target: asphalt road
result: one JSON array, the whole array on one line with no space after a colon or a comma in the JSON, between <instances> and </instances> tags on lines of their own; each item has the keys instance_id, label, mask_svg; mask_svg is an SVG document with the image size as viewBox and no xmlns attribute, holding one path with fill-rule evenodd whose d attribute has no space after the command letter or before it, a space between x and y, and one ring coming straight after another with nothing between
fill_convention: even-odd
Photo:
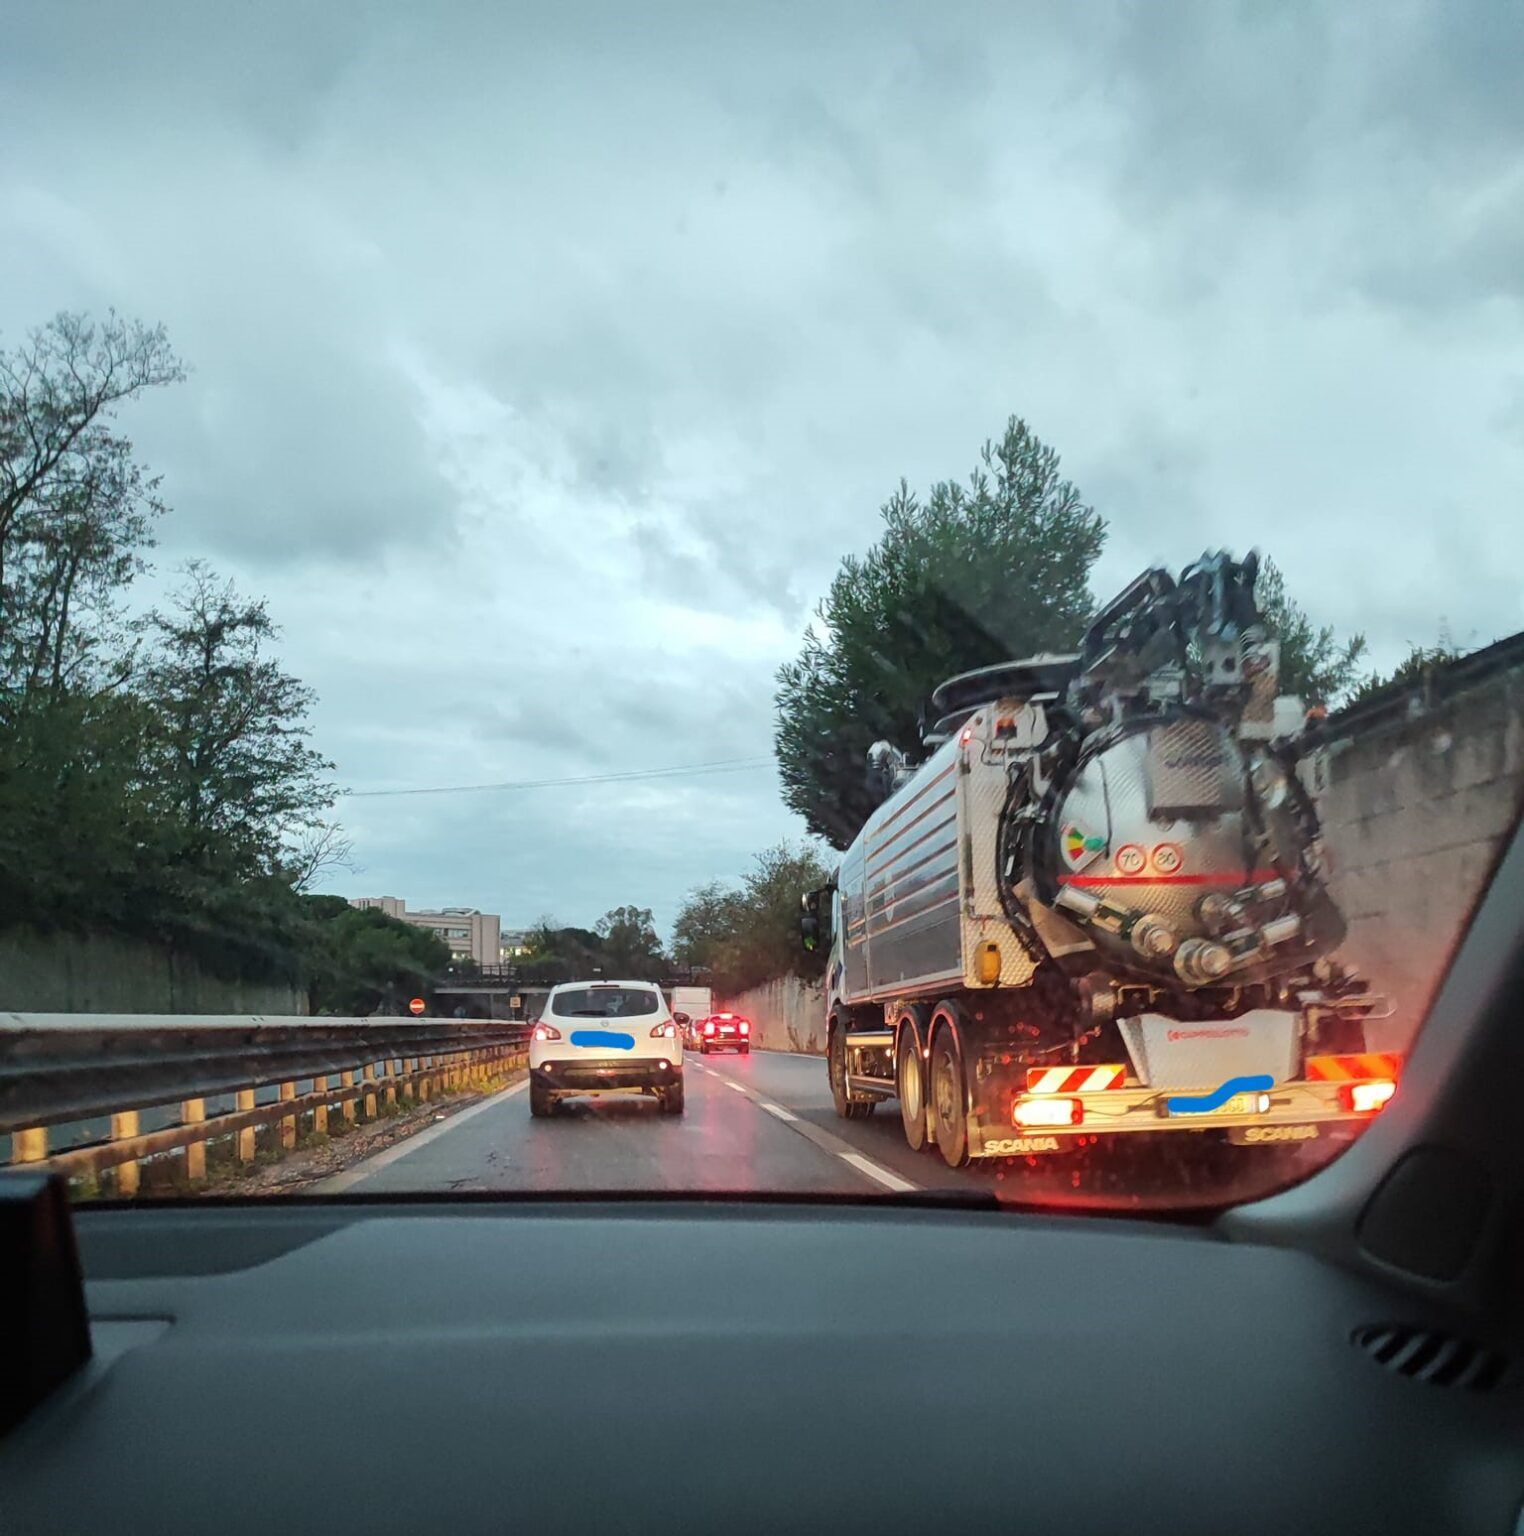
<instances>
[{"instance_id":1,"label":"asphalt road","mask_svg":"<svg viewBox=\"0 0 1524 1536\"><path fill-rule=\"evenodd\" d=\"M1006 1159L952 1171L933 1153L913 1153L905 1144L896 1103L882 1104L868 1120L844 1121L835 1116L822 1059L774 1052L703 1057L690 1051L685 1058L686 1112L682 1117L662 1116L653 1100L630 1097L571 1100L550 1119L533 1120L521 1085L465 1111L320 1186L322 1192L655 1191L831 1193L861 1196L888 1191L989 1189L1003 1199L1049 1205L1138 1209L1254 1197L1311 1171L1306 1148L1235 1148L1203 1136L1117 1139L1057 1157Z\"/></svg>"}]
</instances>

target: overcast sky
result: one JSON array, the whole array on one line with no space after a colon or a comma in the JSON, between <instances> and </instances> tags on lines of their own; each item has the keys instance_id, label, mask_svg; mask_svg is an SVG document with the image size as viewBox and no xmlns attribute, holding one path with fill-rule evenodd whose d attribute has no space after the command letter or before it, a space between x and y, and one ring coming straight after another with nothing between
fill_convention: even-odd
<instances>
[{"instance_id":1,"label":"overcast sky","mask_svg":"<svg viewBox=\"0 0 1524 1536\"><path fill-rule=\"evenodd\" d=\"M1177 567L1212 545L1270 550L1315 618L1367 633L1379 664L1440 633L1475 646L1524 627L1524 22L1513 4L1203 5L714 5L168 5L9 0L0 47L0 347L63 307L163 320L194 375L123 417L174 509L159 527L158 580L197 554L271 601L288 666L319 690L315 739L355 790L567 777L770 756L772 683L844 553L871 545L891 488L964 473L1011 412L1024 415L1111 526L1098 597L1155 560ZM799 830L765 765L685 779L343 802L361 870L329 882L338 890L590 924L614 903L651 905L664 929L685 889L742 873L756 849Z\"/></svg>"}]
</instances>

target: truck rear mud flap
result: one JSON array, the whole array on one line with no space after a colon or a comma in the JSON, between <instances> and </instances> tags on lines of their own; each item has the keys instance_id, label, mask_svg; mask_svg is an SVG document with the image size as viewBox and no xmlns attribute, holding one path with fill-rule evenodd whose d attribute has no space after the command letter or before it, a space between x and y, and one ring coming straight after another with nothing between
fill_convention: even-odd
<instances>
[{"instance_id":1,"label":"truck rear mud flap","mask_svg":"<svg viewBox=\"0 0 1524 1536\"><path fill-rule=\"evenodd\" d=\"M1332 1082L1295 1080L1270 1087L1218 1095L1132 1085L1098 1092L1060 1095L1003 1094L970 1115L970 1154L976 1157L1025 1156L1077 1150L1101 1138L1132 1134L1157 1135L1225 1132L1227 1141L1240 1145L1290 1145L1327 1139L1352 1140L1383 1106L1352 1108L1348 1088Z\"/></svg>"}]
</instances>

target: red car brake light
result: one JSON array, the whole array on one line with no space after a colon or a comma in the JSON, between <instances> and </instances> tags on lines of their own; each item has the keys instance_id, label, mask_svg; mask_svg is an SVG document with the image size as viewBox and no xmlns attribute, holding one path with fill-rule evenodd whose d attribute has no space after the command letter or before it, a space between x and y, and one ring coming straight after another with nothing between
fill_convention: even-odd
<instances>
[{"instance_id":1,"label":"red car brake light","mask_svg":"<svg viewBox=\"0 0 1524 1536\"><path fill-rule=\"evenodd\" d=\"M712 1019L704 1021L703 1032L706 1036L712 1036L715 1032L715 1025Z\"/></svg>"},{"instance_id":2,"label":"red car brake light","mask_svg":"<svg viewBox=\"0 0 1524 1536\"><path fill-rule=\"evenodd\" d=\"M750 1026L748 1021L742 1020L739 1025L739 1030L742 1035L749 1035L749 1030Z\"/></svg>"}]
</instances>

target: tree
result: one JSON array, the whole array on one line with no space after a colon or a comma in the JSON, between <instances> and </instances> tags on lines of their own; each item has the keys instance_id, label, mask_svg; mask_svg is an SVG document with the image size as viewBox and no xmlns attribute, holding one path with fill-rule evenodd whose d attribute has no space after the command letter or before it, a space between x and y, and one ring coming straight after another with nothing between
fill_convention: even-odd
<instances>
[{"instance_id":1,"label":"tree","mask_svg":"<svg viewBox=\"0 0 1524 1536\"><path fill-rule=\"evenodd\" d=\"M144 673L144 690L160 721L156 760L166 812L180 831L180 855L200 867L215 863L235 878L281 871L322 823L322 812L332 804L331 764L306 744L307 716L315 695L264 652L277 633L264 604L241 599L231 583L220 584L202 562L191 562L186 586L175 596L169 613L155 611L149 621L157 644Z\"/></svg>"},{"instance_id":2,"label":"tree","mask_svg":"<svg viewBox=\"0 0 1524 1536\"><path fill-rule=\"evenodd\" d=\"M596 974L610 975L602 937L591 930L561 926L551 916L544 916L529 933L526 942L526 952L519 961L519 972L527 984L551 985L570 980L588 979Z\"/></svg>"},{"instance_id":3,"label":"tree","mask_svg":"<svg viewBox=\"0 0 1524 1536\"><path fill-rule=\"evenodd\" d=\"M306 926L302 956L309 981L309 1003L314 1013L366 1016L376 1011L399 1012L411 996L425 994L447 971L452 960L447 945L432 933L373 909L357 909L338 896L311 896L302 899Z\"/></svg>"},{"instance_id":4,"label":"tree","mask_svg":"<svg viewBox=\"0 0 1524 1536\"><path fill-rule=\"evenodd\" d=\"M785 974L816 975L822 971L825 957L804 952L799 940L800 895L823 885L829 873L818 851L807 845L797 848L785 841L760 853L738 888L712 882L692 892L680 908L674 927L673 950L678 960L708 966L714 987L731 995Z\"/></svg>"},{"instance_id":5,"label":"tree","mask_svg":"<svg viewBox=\"0 0 1524 1536\"><path fill-rule=\"evenodd\" d=\"M918 757L925 702L937 684L960 671L1042 651L1060 651L1077 643L1092 607L1087 578L1105 540L1105 523L1059 473L1059 456L1013 416L999 442L987 442L967 484L941 481L922 503L903 481L882 510L884 533L866 556L845 558L796 659L778 670L775 741L785 801L819 835L841 848L850 841L876 803L866 784L865 753L879 739Z\"/></svg>"},{"instance_id":6,"label":"tree","mask_svg":"<svg viewBox=\"0 0 1524 1536\"><path fill-rule=\"evenodd\" d=\"M696 888L685 898L674 924L671 946L671 956L679 965L712 971L722 950L735 936L738 917L739 892L716 879Z\"/></svg>"},{"instance_id":7,"label":"tree","mask_svg":"<svg viewBox=\"0 0 1524 1536\"><path fill-rule=\"evenodd\" d=\"M1421 686L1426 688L1439 668L1464 656L1467 652L1456 645L1446 629L1433 646L1412 645L1407 655L1388 676L1373 672L1352 691L1348 701L1351 705L1361 703L1381 693L1406 687Z\"/></svg>"},{"instance_id":8,"label":"tree","mask_svg":"<svg viewBox=\"0 0 1524 1536\"><path fill-rule=\"evenodd\" d=\"M667 963L655 930L651 910L632 906L622 906L610 910L599 920L597 931L601 940L608 975L627 979L658 980L666 973Z\"/></svg>"},{"instance_id":9,"label":"tree","mask_svg":"<svg viewBox=\"0 0 1524 1536\"><path fill-rule=\"evenodd\" d=\"M1279 689L1284 694L1298 695L1308 704L1332 705L1356 685L1359 662L1367 650L1364 636L1357 633L1341 644L1332 626L1315 627L1305 613L1286 593L1283 574L1271 559L1263 560L1256 583L1255 600L1266 625L1280 641Z\"/></svg>"},{"instance_id":10,"label":"tree","mask_svg":"<svg viewBox=\"0 0 1524 1536\"><path fill-rule=\"evenodd\" d=\"M28 706L58 700L69 686L120 684L130 663L118 600L124 587L142 568L142 551L151 541L150 522L162 509L157 482L135 460L131 443L112 426L115 408L143 392L184 378L184 369L170 348L163 329L122 320L113 312L103 324L66 312L32 333L14 353L0 353L0 720L7 724Z\"/></svg>"}]
</instances>

